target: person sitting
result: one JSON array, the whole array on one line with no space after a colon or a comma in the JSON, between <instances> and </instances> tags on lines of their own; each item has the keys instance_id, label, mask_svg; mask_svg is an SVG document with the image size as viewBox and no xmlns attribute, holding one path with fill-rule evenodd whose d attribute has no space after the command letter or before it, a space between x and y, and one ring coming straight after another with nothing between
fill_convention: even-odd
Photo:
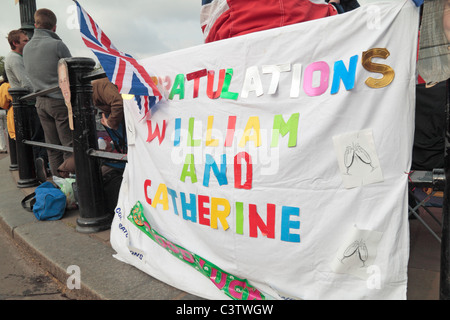
<instances>
[{"instance_id":1,"label":"person sitting","mask_svg":"<svg viewBox=\"0 0 450 320\"><path fill-rule=\"evenodd\" d=\"M120 153L127 154L127 146L125 125L124 120L123 101L122 97L117 88L114 84L110 82L108 78L103 78L92 81L93 91L92 100L95 107L101 110L101 122L112 141L114 145L114 151Z\"/></svg>"}]
</instances>

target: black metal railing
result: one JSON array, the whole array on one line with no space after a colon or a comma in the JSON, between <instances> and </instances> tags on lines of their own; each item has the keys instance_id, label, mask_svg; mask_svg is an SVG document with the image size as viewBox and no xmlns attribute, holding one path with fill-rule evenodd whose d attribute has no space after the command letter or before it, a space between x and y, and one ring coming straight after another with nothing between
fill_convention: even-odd
<instances>
[{"instance_id":1,"label":"black metal railing","mask_svg":"<svg viewBox=\"0 0 450 320\"><path fill-rule=\"evenodd\" d=\"M13 99L14 116L16 136L15 147L15 158L11 155L11 163L16 160L19 173L18 188L38 186L39 182L36 176L32 146L49 148L73 153L76 167L76 181L79 212L76 229L82 233L89 233L98 232L109 228L114 214L105 212L105 200L103 192L103 183L101 169L101 159L109 159L127 162L126 155L100 151L98 149L97 134L95 116L96 112L92 102L92 88L91 81L105 76L104 72L94 72L95 61L89 58L68 58L64 61L67 64L71 95L71 102L73 117L73 129L72 133L73 147L50 144L31 140L32 133L30 119L34 106L28 102L53 92L60 91L59 87L52 88L35 93L29 94L27 90L22 88L9 89L9 91Z\"/></svg>"}]
</instances>

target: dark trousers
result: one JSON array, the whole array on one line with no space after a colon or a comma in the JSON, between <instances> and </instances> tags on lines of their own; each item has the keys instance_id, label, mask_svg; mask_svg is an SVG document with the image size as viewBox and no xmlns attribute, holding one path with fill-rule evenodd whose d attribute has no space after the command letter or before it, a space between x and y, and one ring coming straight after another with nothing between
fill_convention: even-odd
<instances>
[{"instance_id":1,"label":"dark trousers","mask_svg":"<svg viewBox=\"0 0 450 320\"><path fill-rule=\"evenodd\" d=\"M420 84L416 86L416 108L415 125L414 144L412 158L412 170L431 170L435 168L443 168L444 163L445 149L446 114L447 94L446 82L443 81L430 88L426 88L425 84Z\"/></svg>"},{"instance_id":2,"label":"dark trousers","mask_svg":"<svg viewBox=\"0 0 450 320\"><path fill-rule=\"evenodd\" d=\"M60 145L69 147L73 146L72 132L69 127L68 112L67 108L63 100L44 97L38 97L36 103L36 109L41 123L45 138L45 142L49 144ZM50 169L52 174L56 176L58 175L57 169L64 161L70 157L72 153L48 148L47 150Z\"/></svg>"},{"instance_id":3,"label":"dark trousers","mask_svg":"<svg viewBox=\"0 0 450 320\"><path fill-rule=\"evenodd\" d=\"M32 135L31 140L37 142L45 142L45 138L44 133L39 117L37 113L36 108L33 108L31 119L31 131ZM37 146L33 146L33 151L34 159L40 158L44 158L45 163L48 163L48 157L46 148Z\"/></svg>"}]
</instances>

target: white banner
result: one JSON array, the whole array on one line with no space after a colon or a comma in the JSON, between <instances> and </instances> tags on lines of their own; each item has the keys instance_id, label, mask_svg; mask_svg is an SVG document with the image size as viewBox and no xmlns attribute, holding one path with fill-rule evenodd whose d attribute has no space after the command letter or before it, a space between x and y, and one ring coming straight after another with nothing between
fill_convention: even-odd
<instances>
[{"instance_id":1,"label":"white banner","mask_svg":"<svg viewBox=\"0 0 450 320\"><path fill-rule=\"evenodd\" d=\"M415 97L415 72L418 26L418 10L411 0L389 0L336 16L242 36L146 59L140 62L156 75L167 99L151 109L151 118L143 118L134 99L125 101L129 146L128 160L115 217L111 229L111 242L118 258L171 285L195 295L210 299L406 299L409 234L407 204L407 189L412 147Z\"/></svg>"}]
</instances>

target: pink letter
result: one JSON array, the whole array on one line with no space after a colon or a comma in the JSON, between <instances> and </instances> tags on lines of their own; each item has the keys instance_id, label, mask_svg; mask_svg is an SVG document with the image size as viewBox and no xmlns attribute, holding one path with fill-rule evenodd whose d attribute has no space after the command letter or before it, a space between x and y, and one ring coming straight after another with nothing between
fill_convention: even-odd
<instances>
[{"instance_id":1,"label":"pink letter","mask_svg":"<svg viewBox=\"0 0 450 320\"><path fill-rule=\"evenodd\" d=\"M194 263L195 262L194 258L191 253L180 248L181 249L179 249L182 255L183 255L183 259L190 263Z\"/></svg>"},{"instance_id":2,"label":"pink letter","mask_svg":"<svg viewBox=\"0 0 450 320\"><path fill-rule=\"evenodd\" d=\"M262 300L261 293L260 291L253 287L250 287L246 285L246 289L247 289L249 294L248 299L249 300Z\"/></svg>"},{"instance_id":3,"label":"pink letter","mask_svg":"<svg viewBox=\"0 0 450 320\"><path fill-rule=\"evenodd\" d=\"M329 77L329 67L327 63L322 61L312 63L306 67L305 72L303 86L305 93L310 96L317 96L322 94L326 91L328 87ZM320 83L318 87L313 87L313 75L315 71L320 71Z\"/></svg>"},{"instance_id":4,"label":"pink letter","mask_svg":"<svg viewBox=\"0 0 450 320\"><path fill-rule=\"evenodd\" d=\"M155 236L154 234L157 243L164 248L166 248L166 244L164 238L161 237L155 234Z\"/></svg>"},{"instance_id":5,"label":"pink letter","mask_svg":"<svg viewBox=\"0 0 450 320\"><path fill-rule=\"evenodd\" d=\"M219 284L216 280L218 272L217 269L213 268L212 267L211 273L210 280L215 284L217 288L222 289L225 285L226 283L227 277L223 272L219 273L222 275L221 276Z\"/></svg>"},{"instance_id":6,"label":"pink letter","mask_svg":"<svg viewBox=\"0 0 450 320\"><path fill-rule=\"evenodd\" d=\"M230 294L234 297L238 299L242 299L242 292L245 287L245 283L241 281L235 280L234 280L230 282L229 287ZM239 287L241 288L240 292L239 292L234 288Z\"/></svg>"}]
</instances>

